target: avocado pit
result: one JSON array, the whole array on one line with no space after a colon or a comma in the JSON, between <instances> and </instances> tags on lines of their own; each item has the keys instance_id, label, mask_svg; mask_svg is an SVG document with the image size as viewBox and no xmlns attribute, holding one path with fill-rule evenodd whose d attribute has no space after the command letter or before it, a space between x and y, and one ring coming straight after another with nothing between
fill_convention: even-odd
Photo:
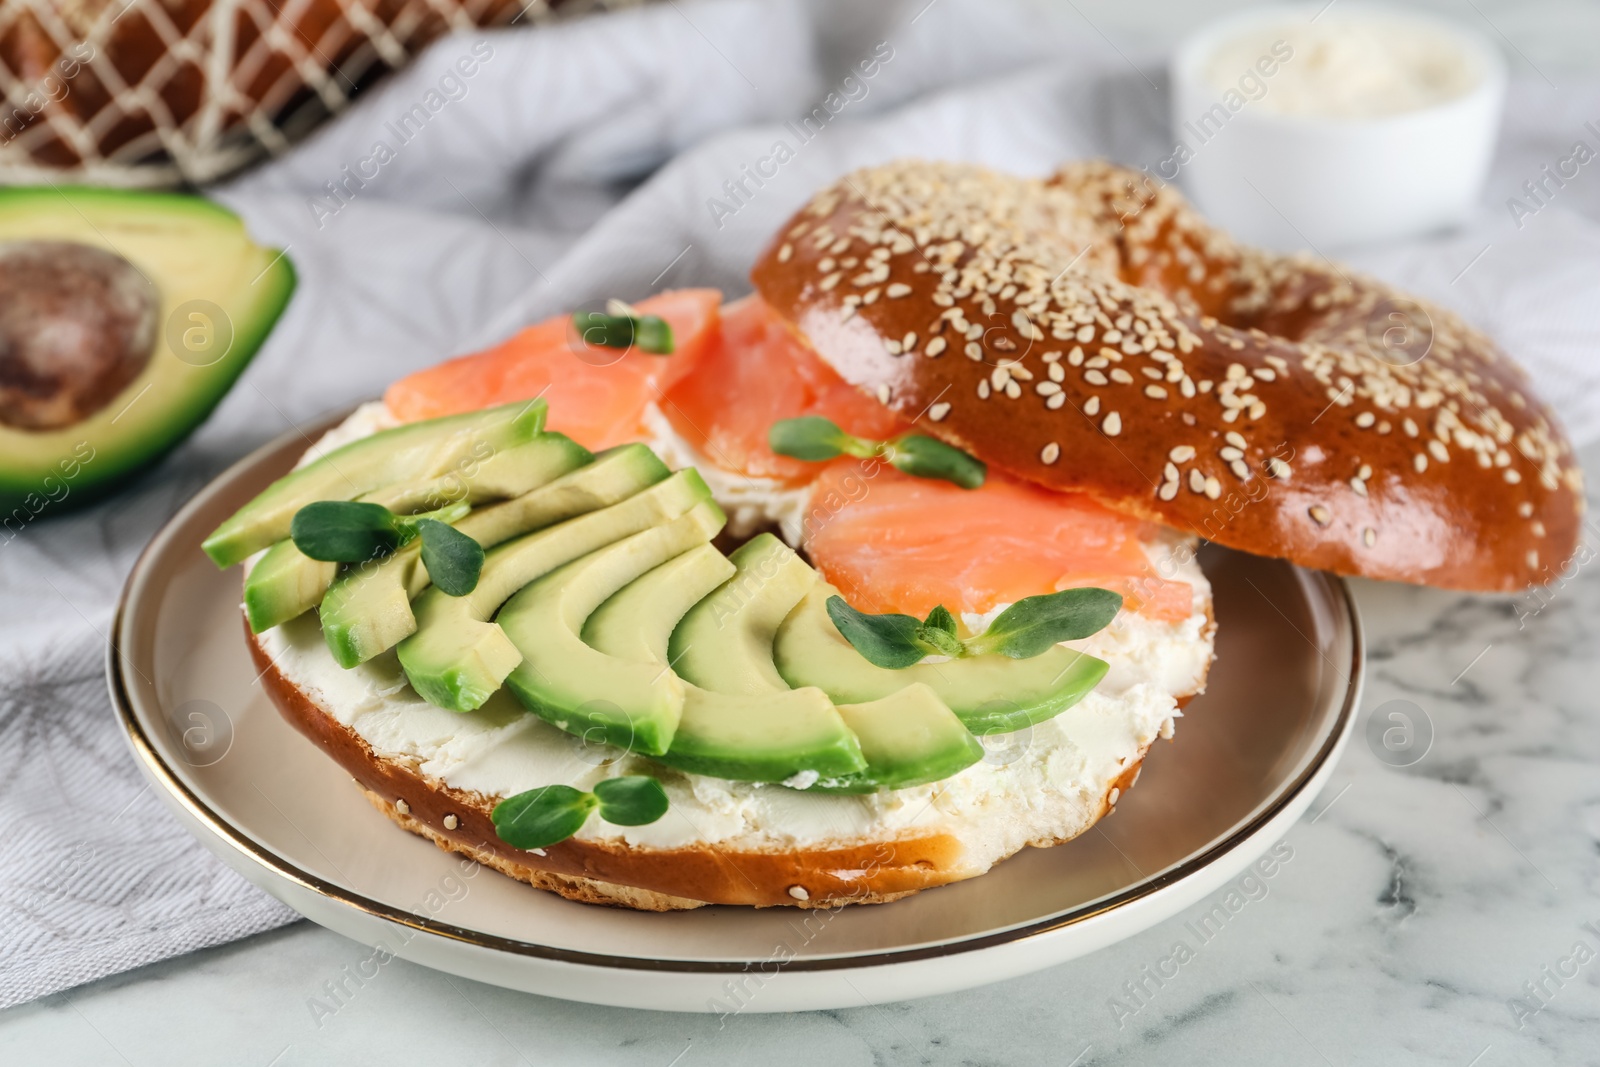
<instances>
[{"instance_id":1,"label":"avocado pit","mask_svg":"<svg viewBox=\"0 0 1600 1067\"><path fill-rule=\"evenodd\" d=\"M143 371L153 354L160 300L156 287L128 260L108 250L81 242L53 240L0 241L0 423L22 430L49 431L75 425L103 408Z\"/></svg>"}]
</instances>

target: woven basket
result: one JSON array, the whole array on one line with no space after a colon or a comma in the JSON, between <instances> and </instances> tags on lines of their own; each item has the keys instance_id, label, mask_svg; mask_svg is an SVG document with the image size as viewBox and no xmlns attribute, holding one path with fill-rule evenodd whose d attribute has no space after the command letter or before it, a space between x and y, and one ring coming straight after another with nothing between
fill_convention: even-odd
<instances>
[{"instance_id":1,"label":"woven basket","mask_svg":"<svg viewBox=\"0 0 1600 1067\"><path fill-rule=\"evenodd\" d=\"M547 19L602 8L626 6L637 0L0 0L0 183L83 182L133 188L206 183L286 148L322 121L346 107L356 93L446 32Z\"/></svg>"}]
</instances>

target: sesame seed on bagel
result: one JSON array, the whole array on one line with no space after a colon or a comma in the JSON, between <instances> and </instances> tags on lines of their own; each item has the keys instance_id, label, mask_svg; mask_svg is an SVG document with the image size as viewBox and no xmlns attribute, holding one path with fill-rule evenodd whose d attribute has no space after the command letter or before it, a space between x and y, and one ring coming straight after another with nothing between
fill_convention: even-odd
<instances>
[{"instance_id":1,"label":"sesame seed on bagel","mask_svg":"<svg viewBox=\"0 0 1600 1067\"><path fill-rule=\"evenodd\" d=\"M903 161L855 172L818 194L779 231L751 275L763 299L844 378L924 429L1015 475L1055 489L1087 492L1110 507L1239 549L1339 573L1474 590L1513 591L1556 578L1576 549L1583 503L1581 471L1552 411L1531 392L1525 374L1495 344L1452 313L1311 255L1282 256L1244 247L1206 223L1176 192L1135 171L1100 162L1070 164L1046 180L1019 178L972 165Z\"/></svg>"}]
</instances>

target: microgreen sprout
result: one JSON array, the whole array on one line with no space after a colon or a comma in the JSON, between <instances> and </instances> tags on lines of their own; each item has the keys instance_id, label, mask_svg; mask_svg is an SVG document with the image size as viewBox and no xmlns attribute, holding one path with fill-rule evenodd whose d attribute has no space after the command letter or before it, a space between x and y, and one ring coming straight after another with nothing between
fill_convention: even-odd
<instances>
[{"instance_id":1,"label":"microgreen sprout","mask_svg":"<svg viewBox=\"0 0 1600 1067\"><path fill-rule=\"evenodd\" d=\"M1060 642L1081 639L1096 633L1110 623L1122 606L1123 598L1113 591L1091 587L1082 587L1021 599L1001 612L981 635L960 638L954 617L943 605L936 606L923 621L906 614L872 614L861 612L836 595L826 601L827 612L841 634L869 662L887 669L904 669L933 654L953 658L993 654L1019 659L1036 657Z\"/></svg>"},{"instance_id":2,"label":"microgreen sprout","mask_svg":"<svg viewBox=\"0 0 1600 1067\"><path fill-rule=\"evenodd\" d=\"M819 416L804 416L776 422L769 431L769 446L776 453L811 462L821 462L845 455L863 459L880 458L902 472L918 477L945 480L967 489L977 489L985 482L986 464L967 453L932 437L911 432L884 442L850 435L830 420Z\"/></svg>"}]
</instances>

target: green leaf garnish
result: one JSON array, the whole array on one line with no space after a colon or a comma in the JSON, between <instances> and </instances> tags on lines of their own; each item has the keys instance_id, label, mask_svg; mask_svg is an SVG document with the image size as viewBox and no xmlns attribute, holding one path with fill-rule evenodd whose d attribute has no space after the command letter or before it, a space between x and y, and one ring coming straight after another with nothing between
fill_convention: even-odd
<instances>
[{"instance_id":1,"label":"green leaf garnish","mask_svg":"<svg viewBox=\"0 0 1600 1067\"><path fill-rule=\"evenodd\" d=\"M433 520L451 525L471 512L471 506L463 502L457 502L432 511L409 515L394 514L394 520L402 534L403 540L408 541L417 535L417 525L425 521Z\"/></svg>"},{"instance_id":2,"label":"green leaf garnish","mask_svg":"<svg viewBox=\"0 0 1600 1067\"><path fill-rule=\"evenodd\" d=\"M836 595L826 601L827 612L839 631L870 663L889 669L901 669L919 661L929 653L917 636L922 624L915 617L902 614L873 615L861 612Z\"/></svg>"},{"instance_id":3,"label":"green leaf garnish","mask_svg":"<svg viewBox=\"0 0 1600 1067\"><path fill-rule=\"evenodd\" d=\"M567 839L578 831L599 803L593 794L562 785L549 785L512 796L498 803L491 814L498 836L513 847L526 850L546 847Z\"/></svg>"},{"instance_id":4,"label":"green leaf garnish","mask_svg":"<svg viewBox=\"0 0 1600 1067\"><path fill-rule=\"evenodd\" d=\"M952 613L941 604L932 609L923 624L927 628L940 630L952 637L956 637L958 633L956 621Z\"/></svg>"},{"instance_id":5,"label":"green leaf garnish","mask_svg":"<svg viewBox=\"0 0 1600 1067\"><path fill-rule=\"evenodd\" d=\"M653 823L667 813L669 802L665 790L655 778L647 776L625 776L601 781L594 786L593 795L598 799L601 818L616 825L633 826Z\"/></svg>"},{"instance_id":6,"label":"green leaf garnish","mask_svg":"<svg viewBox=\"0 0 1600 1067\"><path fill-rule=\"evenodd\" d=\"M982 635L961 639L953 615L942 605L936 606L923 623L903 614L872 615L855 609L839 596L828 598L827 612L842 636L870 663L888 669L904 669L932 654L956 658L993 653L1020 660L1040 655L1057 643L1085 638L1107 626L1122 607L1123 598L1114 592L1089 586L1021 599L999 614Z\"/></svg>"},{"instance_id":7,"label":"green leaf garnish","mask_svg":"<svg viewBox=\"0 0 1600 1067\"><path fill-rule=\"evenodd\" d=\"M604 821L623 826L645 825L656 821L668 811L669 802L665 790L656 779L648 776L627 776L599 781L591 793L562 785L549 785L512 796L496 805L491 815L498 837L514 847L526 850L546 847L567 839L580 830L591 812L598 809Z\"/></svg>"},{"instance_id":8,"label":"green leaf garnish","mask_svg":"<svg viewBox=\"0 0 1600 1067\"><path fill-rule=\"evenodd\" d=\"M577 312L573 317L574 326L585 343L597 346L627 349L634 347L651 354L671 354L674 350L674 340L671 326L664 319L652 315L638 316L609 314L598 312Z\"/></svg>"},{"instance_id":9,"label":"green leaf garnish","mask_svg":"<svg viewBox=\"0 0 1600 1067\"><path fill-rule=\"evenodd\" d=\"M1094 634L1110 623L1122 606L1123 597L1115 592L1095 587L1083 587L1063 590L1052 594L1028 597L1014 603L998 615L984 634L967 644L973 653L993 652L1016 659L1030 658L1063 641L1078 640Z\"/></svg>"},{"instance_id":10,"label":"green leaf garnish","mask_svg":"<svg viewBox=\"0 0 1600 1067\"><path fill-rule=\"evenodd\" d=\"M328 562L364 562L392 552L404 539L392 513L382 505L353 501L320 501L303 506L294 516L291 523L291 538L300 551L312 559Z\"/></svg>"},{"instance_id":11,"label":"green leaf garnish","mask_svg":"<svg viewBox=\"0 0 1600 1067\"><path fill-rule=\"evenodd\" d=\"M811 462L825 461L846 453L861 454L864 445L865 451L864 457L873 454L874 444L847 434L831 421L819 416L804 416L777 421L769 430L769 446L776 453Z\"/></svg>"},{"instance_id":12,"label":"green leaf garnish","mask_svg":"<svg viewBox=\"0 0 1600 1067\"><path fill-rule=\"evenodd\" d=\"M905 473L920 477L947 480L965 489L976 489L983 485L986 475L986 464L963 451L934 438L918 434L908 434L888 443L885 457L892 466Z\"/></svg>"},{"instance_id":13,"label":"green leaf garnish","mask_svg":"<svg viewBox=\"0 0 1600 1067\"><path fill-rule=\"evenodd\" d=\"M957 658L963 655L963 643L955 634L940 627L925 623L919 626L915 636L919 643L934 650L936 654Z\"/></svg>"},{"instance_id":14,"label":"green leaf garnish","mask_svg":"<svg viewBox=\"0 0 1600 1067\"><path fill-rule=\"evenodd\" d=\"M778 421L769 429L769 447L776 453L809 462L827 461L845 453L860 458L881 458L902 472L919 477L946 480L969 490L983 485L986 475L986 464L967 453L934 438L919 434L906 434L888 441L875 441L850 435L825 417L803 416Z\"/></svg>"},{"instance_id":15,"label":"green leaf garnish","mask_svg":"<svg viewBox=\"0 0 1600 1067\"><path fill-rule=\"evenodd\" d=\"M291 521L291 539L305 556L327 562L356 563L382 558L418 536L422 541L420 554L432 582L451 596L463 596L475 589L484 561L484 550L476 541L449 525L470 513L470 506L460 502L420 515L401 516L376 503L356 501L318 501L300 508Z\"/></svg>"},{"instance_id":16,"label":"green leaf garnish","mask_svg":"<svg viewBox=\"0 0 1600 1067\"><path fill-rule=\"evenodd\" d=\"M450 596L464 596L472 592L477 585L485 558L485 552L479 542L442 521L426 517L415 524L421 540L421 559L433 584Z\"/></svg>"}]
</instances>

